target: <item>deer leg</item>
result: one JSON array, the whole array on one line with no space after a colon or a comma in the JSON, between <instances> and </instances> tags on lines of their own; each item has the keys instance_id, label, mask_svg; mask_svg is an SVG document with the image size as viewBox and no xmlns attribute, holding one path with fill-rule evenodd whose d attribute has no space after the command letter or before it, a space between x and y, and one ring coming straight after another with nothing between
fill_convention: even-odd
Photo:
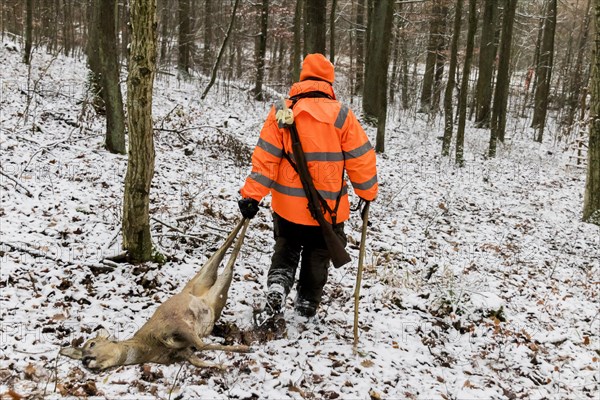
<instances>
[{"instance_id":1,"label":"deer leg","mask_svg":"<svg viewBox=\"0 0 600 400\"><path fill-rule=\"evenodd\" d=\"M204 351L210 351L214 350L241 353L251 353L254 351L251 347L244 345L230 345L210 344L206 344L201 348L197 350Z\"/></svg>"},{"instance_id":2,"label":"deer leg","mask_svg":"<svg viewBox=\"0 0 600 400\"><path fill-rule=\"evenodd\" d=\"M194 277L189 281L184 290L189 289L196 296L201 296L204 292L212 287L216 281L218 268L226 253L233 243L239 231L242 227L247 219L242 219L230 234L221 248L217 250Z\"/></svg>"},{"instance_id":3,"label":"deer leg","mask_svg":"<svg viewBox=\"0 0 600 400\"><path fill-rule=\"evenodd\" d=\"M197 356L195 354L191 354L187 359L188 362L194 366L200 368L216 368L223 371L227 369L227 367L222 364L217 364L209 362L202 360Z\"/></svg>"},{"instance_id":4,"label":"deer leg","mask_svg":"<svg viewBox=\"0 0 600 400\"><path fill-rule=\"evenodd\" d=\"M217 279L214 285L210 289L206 298L208 304L213 309L216 321L218 320L227 300L228 291L233 277L233 268L237 257L240 251L245 235L249 220L245 219L243 224L243 228L241 232L234 248L229 258L228 262L221 275Z\"/></svg>"}]
</instances>

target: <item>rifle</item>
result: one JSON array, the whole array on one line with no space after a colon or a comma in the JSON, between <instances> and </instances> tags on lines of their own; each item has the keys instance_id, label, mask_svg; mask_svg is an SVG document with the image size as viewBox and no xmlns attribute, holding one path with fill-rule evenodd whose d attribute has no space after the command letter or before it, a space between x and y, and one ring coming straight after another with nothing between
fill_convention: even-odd
<instances>
[{"instance_id":1,"label":"rifle","mask_svg":"<svg viewBox=\"0 0 600 400\"><path fill-rule=\"evenodd\" d=\"M308 200L308 208L313 218L319 223L334 267L338 268L350 262L351 259L344 246L339 236L335 233L331 224L325 219L323 209L327 209L331 212L326 202L315 188L313 180L308 169L308 165L306 159L299 137L293 116L293 111L288 108L283 98L280 103L276 117L280 125L288 129L292 140L292 150L295 160L295 164L290 158L288 154L284 150L284 155L288 161L299 175L303 188ZM335 218L334 212L331 218Z\"/></svg>"}]
</instances>

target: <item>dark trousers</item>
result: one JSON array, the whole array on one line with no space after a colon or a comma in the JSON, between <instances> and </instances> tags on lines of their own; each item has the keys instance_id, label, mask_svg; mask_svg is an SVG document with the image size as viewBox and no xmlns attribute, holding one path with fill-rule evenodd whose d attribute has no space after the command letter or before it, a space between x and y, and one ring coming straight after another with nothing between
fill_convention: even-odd
<instances>
[{"instance_id":1,"label":"dark trousers","mask_svg":"<svg viewBox=\"0 0 600 400\"><path fill-rule=\"evenodd\" d=\"M268 273L267 285L280 284L288 294L293 286L298 265L301 258L299 281L297 285L298 300L316 307L321 303L324 286L327 282L330 259L329 253L320 227L295 224L273 213L275 244L271 267ZM343 223L339 223L334 229L345 245L347 241L343 228Z\"/></svg>"}]
</instances>

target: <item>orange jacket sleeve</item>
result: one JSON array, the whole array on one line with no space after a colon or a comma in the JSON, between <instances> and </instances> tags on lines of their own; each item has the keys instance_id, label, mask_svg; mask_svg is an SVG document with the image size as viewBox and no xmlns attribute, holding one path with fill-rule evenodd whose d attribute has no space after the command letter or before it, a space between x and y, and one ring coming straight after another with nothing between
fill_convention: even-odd
<instances>
[{"instance_id":1,"label":"orange jacket sleeve","mask_svg":"<svg viewBox=\"0 0 600 400\"><path fill-rule=\"evenodd\" d=\"M346 171L356 194L360 197L366 200L371 201L376 198L378 191L378 186L376 162L376 156L373 148L360 124L351 110L345 109L348 114L345 122L342 128L342 150L344 155Z\"/></svg>"},{"instance_id":2,"label":"orange jacket sleeve","mask_svg":"<svg viewBox=\"0 0 600 400\"><path fill-rule=\"evenodd\" d=\"M270 189L277 180L278 169L283 155L283 148L282 135L275 118L275 109L272 108L261 131L259 139L252 156L252 170L240 192L243 198L252 198L259 201L269 193Z\"/></svg>"}]
</instances>

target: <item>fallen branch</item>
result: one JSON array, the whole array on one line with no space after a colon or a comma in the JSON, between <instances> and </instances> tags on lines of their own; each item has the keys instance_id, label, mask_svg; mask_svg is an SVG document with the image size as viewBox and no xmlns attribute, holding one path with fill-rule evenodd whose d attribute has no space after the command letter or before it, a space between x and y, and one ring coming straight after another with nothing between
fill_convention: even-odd
<instances>
[{"instance_id":1,"label":"fallen branch","mask_svg":"<svg viewBox=\"0 0 600 400\"><path fill-rule=\"evenodd\" d=\"M16 179L12 177L0 170L0 175L1 175L5 177L15 183L15 186L20 188L24 190L26 195L29 197L33 197L33 194L23 185Z\"/></svg>"},{"instance_id":2,"label":"fallen branch","mask_svg":"<svg viewBox=\"0 0 600 400\"><path fill-rule=\"evenodd\" d=\"M28 254L36 258L44 258L52 261L58 264L65 265L80 266L84 266L95 272L107 272L114 271L115 267L105 260L100 263L69 261L63 260L59 258L29 247L21 245L17 245L3 241L0 241L0 246L6 246L14 251Z\"/></svg>"}]
</instances>

